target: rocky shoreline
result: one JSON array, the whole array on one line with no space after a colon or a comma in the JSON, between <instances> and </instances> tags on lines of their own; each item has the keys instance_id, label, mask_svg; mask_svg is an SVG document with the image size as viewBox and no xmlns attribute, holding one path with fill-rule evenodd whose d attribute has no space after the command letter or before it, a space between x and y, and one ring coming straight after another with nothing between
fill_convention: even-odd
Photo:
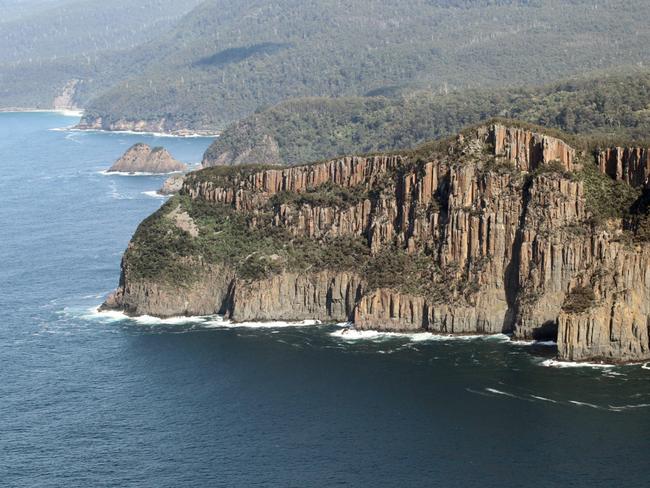
<instances>
[{"instance_id":1,"label":"rocky shoreline","mask_svg":"<svg viewBox=\"0 0 650 488\"><path fill-rule=\"evenodd\" d=\"M180 137L219 137L219 131L202 129L189 129L175 122L169 121L165 118L155 121L140 120L136 121L127 120L107 121L103 120L102 117L93 117L85 114L81 121L74 128L74 130L85 131L97 131L135 133L161 135Z\"/></svg>"},{"instance_id":2,"label":"rocky shoreline","mask_svg":"<svg viewBox=\"0 0 650 488\"><path fill-rule=\"evenodd\" d=\"M135 315L168 316L222 314L235 321L316 319L326 321L351 321L357 329L454 334L509 334L521 340L557 340L559 360L626 362L650 360L650 246L628 215L599 217L598 192L625 192L641 201L650 166L644 150L592 153L573 148L560 139L531 129L494 123L469 130L457 138L423 153L345 158L311 165L285 168L210 168L188 175L178 195L139 227L124 257L119 288L103 306Z\"/></svg>"}]
</instances>

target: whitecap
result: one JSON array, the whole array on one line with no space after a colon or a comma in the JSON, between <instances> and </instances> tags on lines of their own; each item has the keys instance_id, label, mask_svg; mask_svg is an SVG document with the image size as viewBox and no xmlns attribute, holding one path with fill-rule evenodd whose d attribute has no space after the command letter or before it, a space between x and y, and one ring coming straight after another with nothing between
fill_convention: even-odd
<instances>
[{"instance_id":1,"label":"whitecap","mask_svg":"<svg viewBox=\"0 0 650 488\"><path fill-rule=\"evenodd\" d=\"M82 318L87 319L94 319L111 322L120 321L130 321L138 324L151 326L156 325L180 325L187 324L204 323L214 319L214 315L206 316L182 316L162 318L147 315L137 316L130 316L122 311L110 310L102 310L98 307L94 307L86 311Z\"/></svg>"},{"instance_id":2,"label":"whitecap","mask_svg":"<svg viewBox=\"0 0 650 488\"><path fill-rule=\"evenodd\" d=\"M547 341L525 340L514 340L510 339L510 344L517 346L528 346L551 347L556 347L558 342L552 341Z\"/></svg>"},{"instance_id":3,"label":"whitecap","mask_svg":"<svg viewBox=\"0 0 650 488\"><path fill-rule=\"evenodd\" d=\"M650 363L644 363L641 367L641 368L646 370L650 370Z\"/></svg>"},{"instance_id":4,"label":"whitecap","mask_svg":"<svg viewBox=\"0 0 650 488\"><path fill-rule=\"evenodd\" d=\"M554 403L558 403L555 400L540 396L530 394L531 397L535 399L547 402Z\"/></svg>"},{"instance_id":5,"label":"whitecap","mask_svg":"<svg viewBox=\"0 0 650 488\"><path fill-rule=\"evenodd\" d=\"M582 367L599 368L613 368L616 366L614 365L600 363L580 362L575 362L561 361L552 359L548 359L541 362L540 365L547 367L564 368L578 368Z\"/></svg>"},{"instance_id":6,"label":"whitecap","mask_svg":"<svg viewBox=\"0 0 650 488\"><path fill-rule=\"evenodd\" d=\"M163 199L169 198L169 195L163 195L159 193L160 192L153 190L155 191L146 191L142 192L142 194L152 198Z\"/></svg>"},{"instance_id":7,"label":"whitecap","mask_svg":"<svg viewBox=\"0 0 650 488\"><path fill-rule=\"evenodd\" d=\"M293 327L306 327L320 325L322 322L318 320L289 321L261 321L235 322L219 317L215 318L213 316L210 320L203 324L203 328L240 328L263 329L275 329Z\"/></svg>"},{"instance_id":8,"label":"whitecap","mask_svg":"<svg viewBox=\"0 0 650 488\"><path fill-rule=\"evenodd\" d=\"M499 390L492 388L485 388L485 389L487 392L495 394L509 397L513 398L517 398L517 396L513 394Z\"/></svg>"},{"instance_id":9,"label":"whitecap","mask_svg":"<svg viewBox=\"0 0 650 488\"><path fill-rule=\"evenodd\" d=\"M79 118L83 116L84 112L83 110L61 109L17 109L15 110L0 110L0 113L53 113L68 117L72 117Z\"/></svg>"},{"instance_id":10,"label":"whitecap","mask_svg":"<svg viewBox=\"0 0 650 488\"><path fill-rule=\"evenodd\" d=\"M579 406L583 406L596 409L603 409L603 407L596 405L591 403L573 400L569 400L569 403Z\"/></svg>"},{"instance_id":11,"label":"whitecap","mask_svg":"<svg viewBox=\"0 0 650 488\"><path fill-rule=\"evenodd\" d=\"M645 403L643 404L622 405L620 406L609 405L610 410L615 411L621 411L637 409L646 408L650 408L650 404Z\"/></svg>"},{"instance_id":12,"label":"whitecap","mask_svg":"<svg viewBox=\"0 0 650 488\"><path fill-rule=\"evenodd\" d=\"M397 332L388 332L373 330L359 330L349 326L349 324L340 324L346 327L341 330L334 331L330 335L334 337L349 341L371 340L371 341L395 339L396 338L407 339L413 342L456 341L489 340L508 341L509 337L503 334L485 335L465 335L439 334L428 332L415 332L411 333Z\"/></svg>"},{"instance_id":13,"label":"whitecap","mask_svg":"<svg viewBox=\"0 0 650 488\"><path fill-rule=\"evenodd\" d=\"M153 176L163 176L184 173L181 171L176 171L164 173L142 172L125 172L117 171L101 170L96 173L105 176L126 176L130 177Z\"/></svg>"},{"instance_id":14,"label":"whitecap","mask_svg":"<svg viewBox=\"0 0 650 488\"><path fill-rule=\"evenodd\" d=\"M75 126L65 129L61 129L73 132L100 133L145 136L149 136L161 138L208 138L213 139L219 137L219 134L201 134L197 133L177 134L165 133L161 132L145 131L119 130L88 129L80 129Z\"/></svg>"}]
</instances>

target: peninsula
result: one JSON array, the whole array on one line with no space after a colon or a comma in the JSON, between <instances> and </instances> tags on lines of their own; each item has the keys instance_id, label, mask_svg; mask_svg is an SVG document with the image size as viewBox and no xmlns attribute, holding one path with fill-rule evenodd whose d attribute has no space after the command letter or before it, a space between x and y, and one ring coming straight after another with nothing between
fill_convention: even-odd
<instances>
[{"instance_id":1,"label":"peninsula","mask_svg":"<svg viewBox=\"0 0 650 488\"><path fill-rule=\"evenodd\" d=\"M650 359L650 234L647 181L650 170L649 149L638 147L591 148L576 138L509 121L496 121L467 129L454 138L421 146L417 151L340 159L293 167L233 166L208 168L188 174L179 192L139 226L124 256L119 286L102 307L162 317L221 313L235 321L319 319L325 321L350 321L359 329L457 334L511 333L517 339L557 339L559 356L562 360L624 362Z\"/></svg>"}]
</instances>

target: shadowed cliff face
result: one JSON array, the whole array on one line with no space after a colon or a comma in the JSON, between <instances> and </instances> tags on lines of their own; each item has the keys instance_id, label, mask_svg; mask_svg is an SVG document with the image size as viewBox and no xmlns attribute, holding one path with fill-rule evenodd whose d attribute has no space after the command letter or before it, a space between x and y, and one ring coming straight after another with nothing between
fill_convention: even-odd
<instances>
[{"instance_id":1,"label":"shadowed cliff face","mask_svg":"<svg viewBox=\"0 0 650 488\"><path fill-rule=\"evenodd\" d=\"M353 321L357 328L450 333L511 333L522 339L557 338L560 357L569 360L633 361L650 358L649 328L650 306L650 246L627 232L623 216L597 222L590 205L594 192L581 176L584 164L610 175L601 162L611 156L585 157L559 139L524 129L494 124L466 132L445 148L420 159L417 155L356 157L290 168L211 168L189 175L178 198L149 219L170 228L151 238L140 228L124 258L121 286L106 304L134 314L171 315L221 312L236 320L307 319ZM147 246L159 244L175 231L181 238L170 251L172 257L162 264L144 266ZM240 241L228 242L222 226L216 231L209 222L224 218L220 207L234 213L225 220L243 219ZM187 206L183 224L198 230L194 238L178 226L178 214ZM616 173L613 178L638 182L638 176L626 178ZM295 259L297 248L307 258Z\"/></svg>"}]
</instances>

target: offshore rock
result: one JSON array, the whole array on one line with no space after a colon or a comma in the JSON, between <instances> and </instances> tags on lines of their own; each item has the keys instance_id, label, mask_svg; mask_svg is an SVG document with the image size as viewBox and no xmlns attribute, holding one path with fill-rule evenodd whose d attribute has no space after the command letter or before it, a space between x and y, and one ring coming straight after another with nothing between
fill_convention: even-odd
<instances>
[{"instance_id":1,"label":"offshore rock","mask_svg":"<svg viewBox=\"0 0 650 488\"><path fill-rule=\"evenodd\" d=\"M144 173L158 173L162 174L187 170L187 165L174 159L167 150L161 147L152 148L146 144L141 143L137 143L127 150L124 155L115 162L107 172Z\"/></svg>"}]
</instances>

